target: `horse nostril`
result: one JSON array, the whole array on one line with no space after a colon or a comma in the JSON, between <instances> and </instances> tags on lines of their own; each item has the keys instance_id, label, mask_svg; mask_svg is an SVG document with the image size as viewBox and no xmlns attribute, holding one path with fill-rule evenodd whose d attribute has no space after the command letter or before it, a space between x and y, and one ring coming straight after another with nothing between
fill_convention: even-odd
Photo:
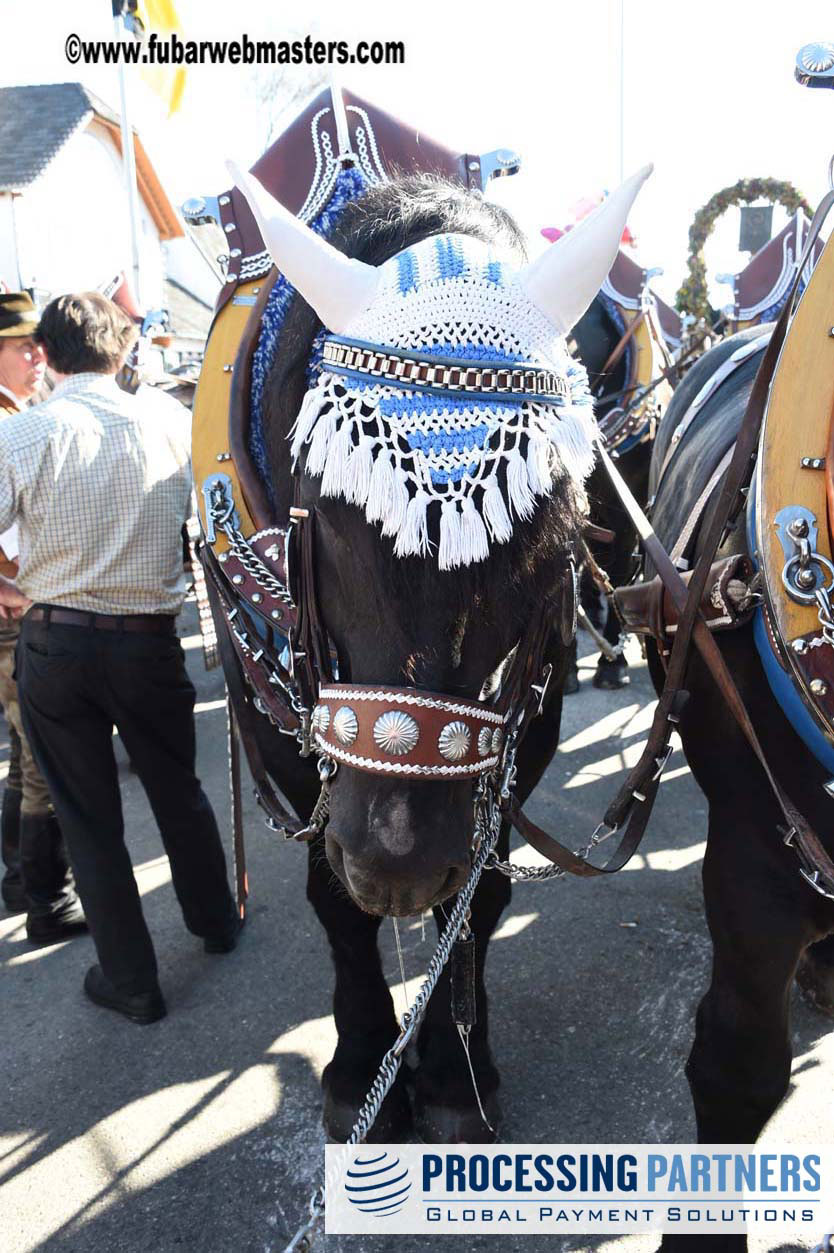
<instances>
[{"instance_id":1,"label":"horse nostril","mask_svg":"<svg viewBox=\"0 0 834 1253\"><path fill-rule=\"evenodd\" d=\"M442 886L439 897L439 901L445 900L450 896L460 890L464 885L468 876L469 869L468 865L457 864L450 867L447 873Z\"/></svg>"}]
</instances>

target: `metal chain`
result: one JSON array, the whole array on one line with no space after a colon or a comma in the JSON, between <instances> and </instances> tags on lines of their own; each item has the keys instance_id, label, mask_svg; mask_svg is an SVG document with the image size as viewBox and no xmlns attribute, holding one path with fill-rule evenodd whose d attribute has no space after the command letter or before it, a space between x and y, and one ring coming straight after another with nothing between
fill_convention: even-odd
<instances>
[{"instance_id":1,"label":"metal chain","mask_svg":"<svg viewBox=\"0 0 834 1253\"><path fill-rule=\"evenodd\" d=\"M324 827L329 814L330 800L330 783L338 768L338 763L327 754L320 751L318 762L318 772L321 783L320 791L307 825L295 832L289 831L287 827L273 818L257 789L255 793L256 799L267 812L266 825L269 830L283 836L286 841L305 842L320 834Z\"/></svg>"},{"instance_id":2,"label":"metal chain","mask_svg":"<svg viewBox=\"0 0 834 1253\"><path fill-rule=\"evenodd\" d=\"M485 778L479 786L479 794L476 800L476 837L477 849L467 882L457 895L456 901L428 967L424 980L410 1007L401 1017L399 1035L382 1059L377 1073L347 1141L350 1146L362 1143L371 1129L400 1069L404 1052L423 1018L430 998L449 958L454 944L467 921L472 899L483 871L487 866L498 838L501 824L500 811L493 785ZM310 1216L298 1230L285 1248L284 1253L309 1253L325 1211L325 1194L323 1186L319 1185L310 1197Z\"/></svg>"},{"instance_id":3,"label":"metal chain","mask_svg":"<svg viewBox=\"0 0 834 1253\"><path fill-rule=\"evenodd\" d=\"M808 646L812 648L821 646L825 643L834 648L834 618L828 589L824 587L816 588L815 596L818 608L818 618L821 629L821 634L808 641Z\"/></svg>"},{"instance_id":4,"label":"metal chain","mask_svg":"<svg viewBox=\"0 0 834 1253\"><path fill-rule=\"evenodd\" d=\"M288 588L278 580L269 568L265 565L256 552L243 535L229 520L217 520L229 542L231 551L254 581L272 596L279 598L287 604L293 604Z\"/></svg>"},{"instance_id":5,"label":"metal chain","mask_svg":"<svg viewBox=\"0 0 834 1253\"><path fill-rule=\"evenodd\" d=\"M494 852L487 861L487 868L496 870L508 877L521 882L534 882L547 881L564 877L567 872L556 865L534 866L527 866L507 861L500 860ZM603 820L595 829L588 844L582 849L575 850L575 855L585 860L596 847L610 838L617 832L618 827L609 827Z\"/></svg>"},{"instance_id":6,"label":"metal chain","mask_svg":"<svg viewBox=\"0 0 834 1253\"><path fill-rule=\"evenodd\" d=\"M324 1214L325 1203L324 1186L319 1186L311 1196L309 1204L309 1217L297 1231L285 1249L284 1253L308 1253L312 1249L317 1229Z\"/></svg>"}]
</instances>

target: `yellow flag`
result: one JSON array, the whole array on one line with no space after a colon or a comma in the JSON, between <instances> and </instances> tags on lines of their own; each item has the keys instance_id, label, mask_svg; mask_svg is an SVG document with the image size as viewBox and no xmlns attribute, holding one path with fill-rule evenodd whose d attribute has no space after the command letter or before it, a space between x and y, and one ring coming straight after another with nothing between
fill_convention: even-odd
<instances>
[{"instance_id":1,"label":"yellow flag","mask_svg":"<svg viewBox=\"0 0 834 1253\"><path fill-rule=\"evenodd\" d=\"M166 41L169 60L168 65L152 65L146 64L141 67L141 74L148 87L166 103L169 117L180 107L186 80L186 71L183 66L172 63L173 50L170 41L171 34L182 35L182 28L172 0L139 0L139 14L145 33L145 40L153 32L162 40Z\"/></svg>"}]
</instances>

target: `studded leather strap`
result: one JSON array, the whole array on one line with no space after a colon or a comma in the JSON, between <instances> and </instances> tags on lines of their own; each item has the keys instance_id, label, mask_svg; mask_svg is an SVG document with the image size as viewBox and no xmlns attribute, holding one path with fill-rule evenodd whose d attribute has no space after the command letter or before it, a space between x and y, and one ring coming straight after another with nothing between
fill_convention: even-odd
<instances>
[{"instance_id":1,"label":"studded leather strap","mask_svg":"<svg viewBox=\"0 0 834 1253\"><path fill-rule=\"evenodd\" d=\"M358 373L383 382L390 381L402 386L438 391L467 392L479 395L509 395L543 401L567 401L570 393L567 378L551 370L529 367L485 367L475 361L447 361L440 359L427 360L409 352L339 341L331 338L324 341L322 366L334 372Z\"/></svg>"},{"instance_id":2,"label":"studded leather strap","mask_svg":"<svg viewBox=\"0 0 834 1253\"><path fill-rule=\"evenodd\" d=\"M444 779L474 778L493 769L498 763L504 739L504 713L484 704L410 688L334 684L321 687L312 725L317 745L339 762L378 775Z\"/></svg>"}]
</instances>

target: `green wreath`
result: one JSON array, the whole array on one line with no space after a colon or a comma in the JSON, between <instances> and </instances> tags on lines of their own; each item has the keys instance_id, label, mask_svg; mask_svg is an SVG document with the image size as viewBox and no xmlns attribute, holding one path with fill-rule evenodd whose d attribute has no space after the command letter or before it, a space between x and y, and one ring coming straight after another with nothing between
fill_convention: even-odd
<instances>
[{"instance_id":1,"label":"green wreath","mask_svg":"<svg viewBox=\"0 0 834 1253\"><path fill-rule=\"evenodd\" d=\"M689 231L688 273L677 294L675 303L678 311L711 321L713 314L708 300L706 267L704 259L704 247L717 219L730 207L762 199L781 204L792 214L801 208L809 217L812 213L808 202L791 183L771 178L740 179L736 184L717 192L696 214Z\"/></svg>"}]
</instances>

